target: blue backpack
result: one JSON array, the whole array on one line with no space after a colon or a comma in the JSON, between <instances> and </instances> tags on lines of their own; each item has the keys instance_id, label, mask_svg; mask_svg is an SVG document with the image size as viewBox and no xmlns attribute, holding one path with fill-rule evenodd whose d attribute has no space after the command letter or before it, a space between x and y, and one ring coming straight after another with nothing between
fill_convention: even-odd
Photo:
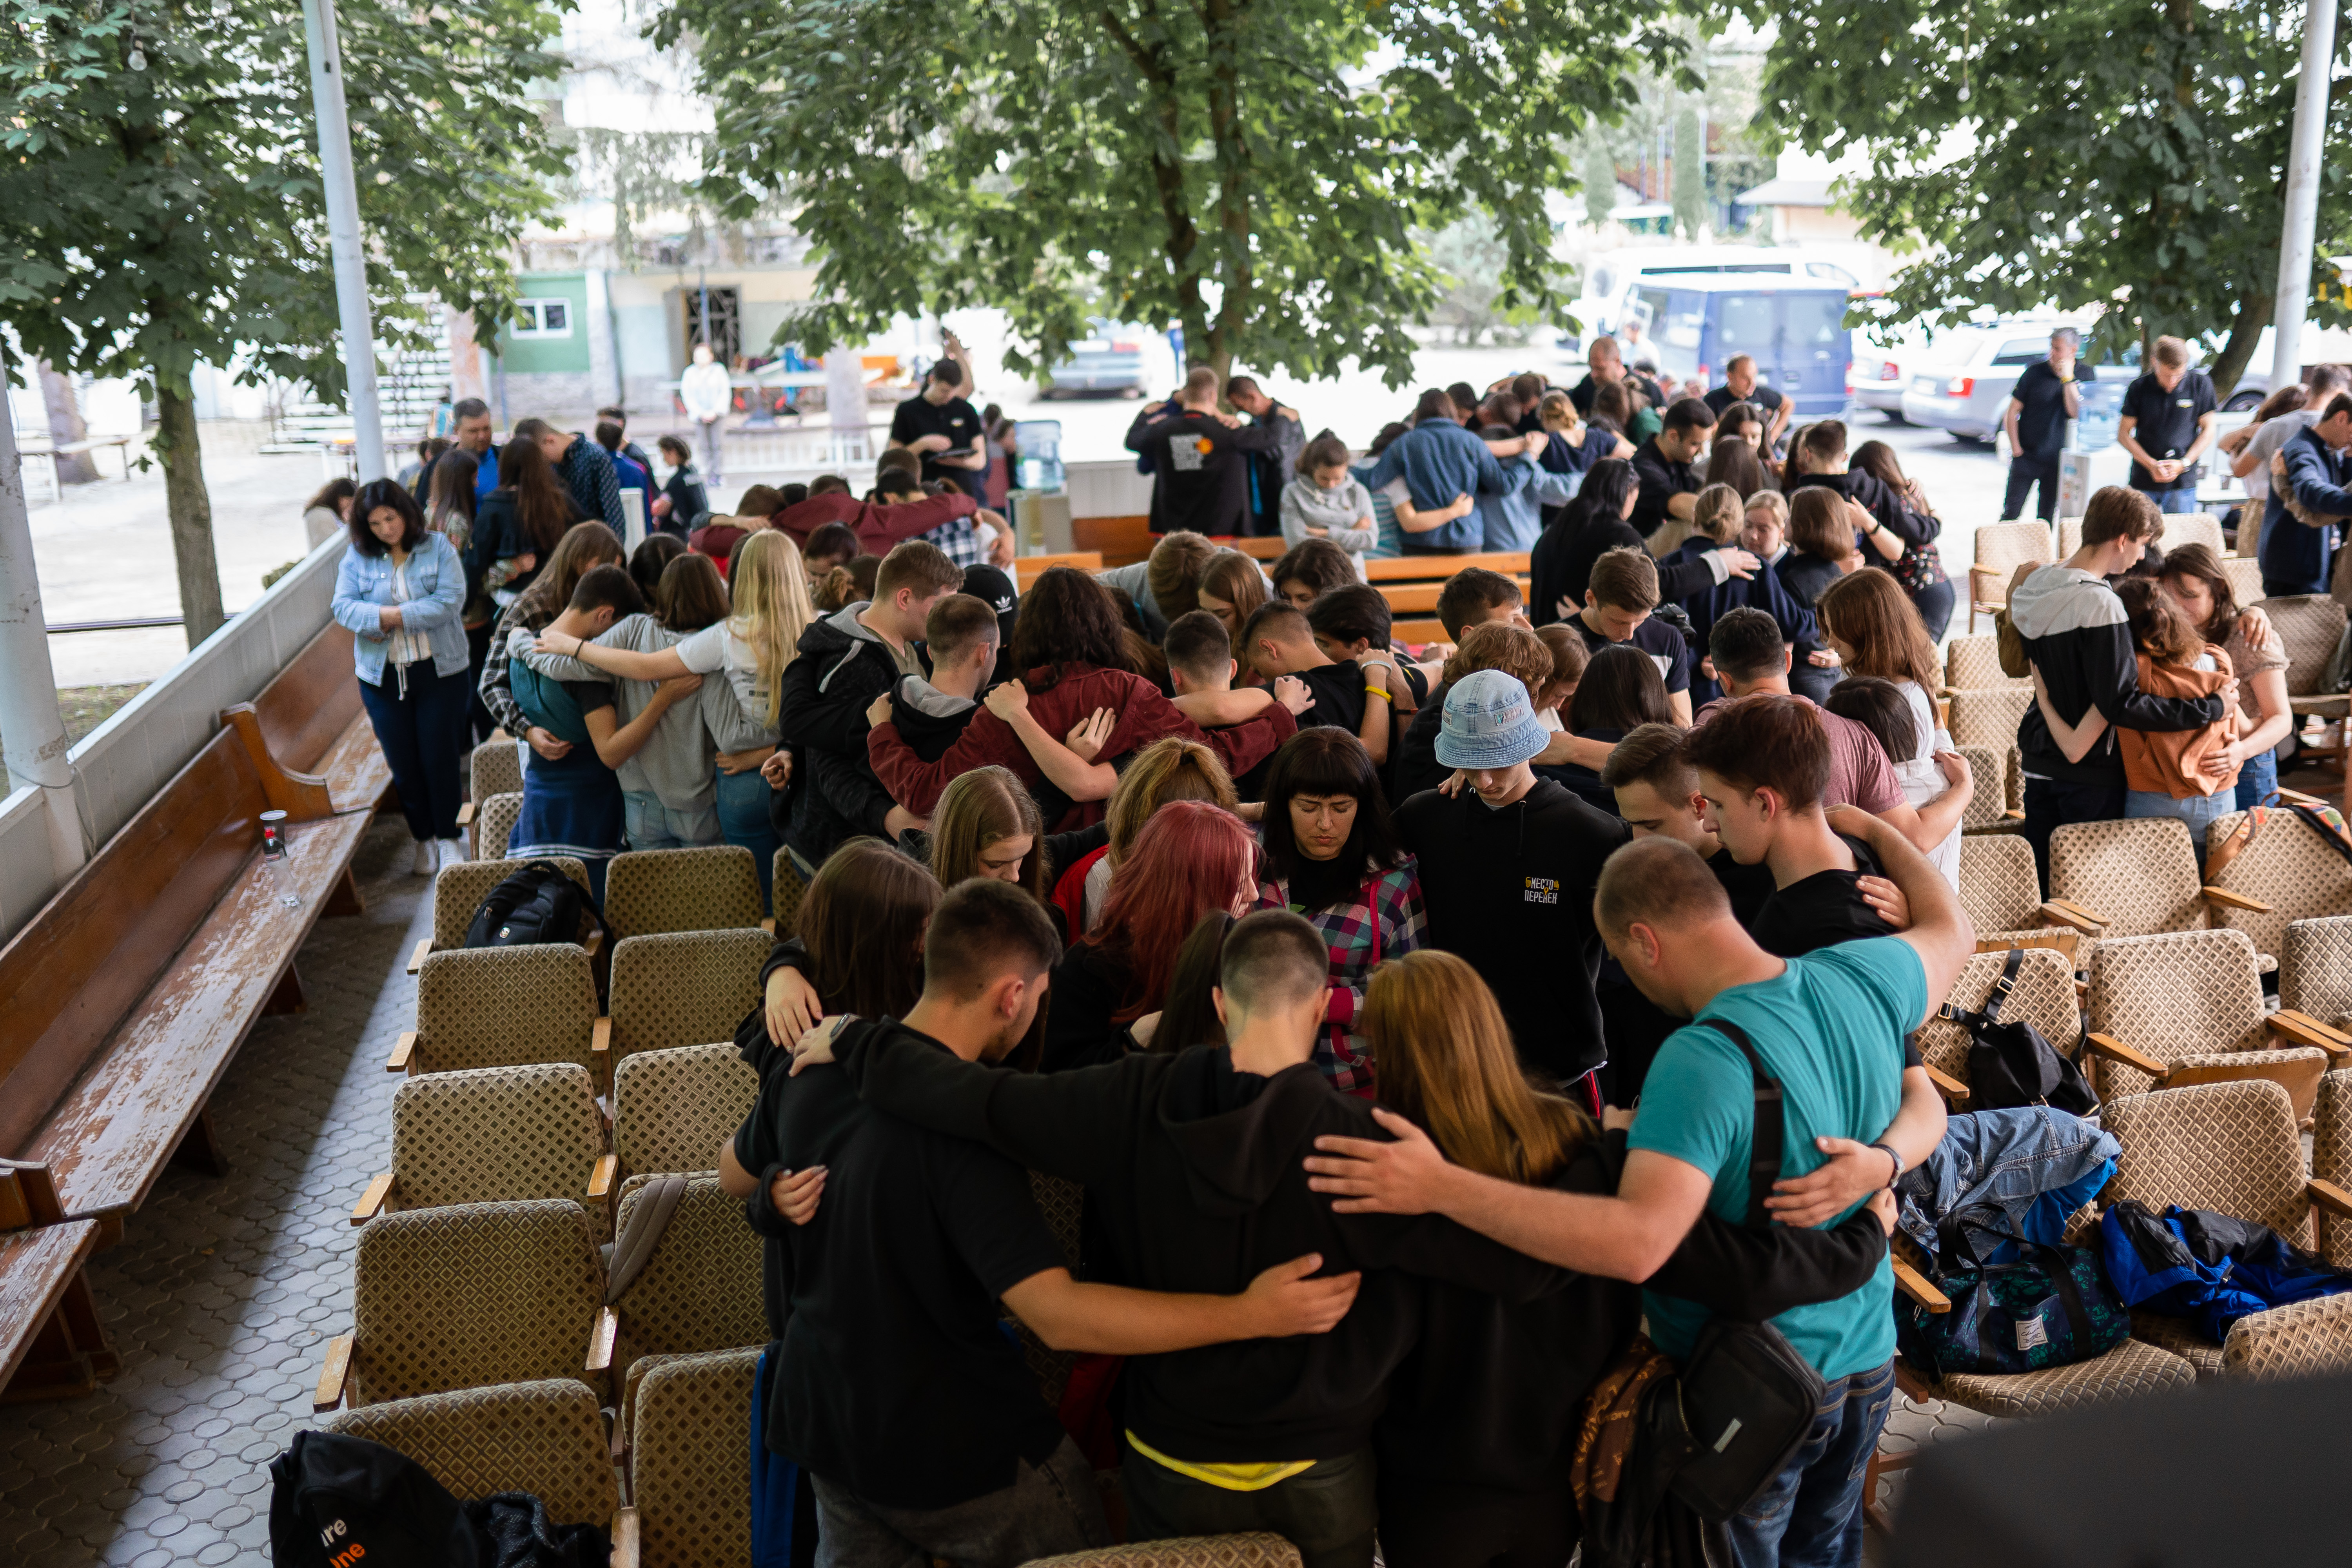
<instances>
[{"instance_id":1,"label":"blue backpack","mask_svg":"<svg viewBox=\"0 0 2352 1568\"><path fill-rule=\"evenodd\" d=\"M2211 1342L2221 1343L2239 1318L2273 1308L2352 1290L2352 1271L2337 1268L2293 1246L2266 1226L2208 1211L2168 1206L2159 1217L2132 1199L2112 1205L2101 1219L2100 1243L2109 1279L2126 1305L2190 1321Z\"/></svg>"}]
</instances>

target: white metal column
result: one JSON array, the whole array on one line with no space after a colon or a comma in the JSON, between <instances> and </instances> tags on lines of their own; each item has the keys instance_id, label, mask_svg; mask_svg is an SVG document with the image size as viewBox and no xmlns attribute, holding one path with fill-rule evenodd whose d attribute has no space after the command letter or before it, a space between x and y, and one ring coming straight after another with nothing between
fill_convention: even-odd
<instances>
[{"instance_id":1,"label":"white metal column","mask_svg":"<svg viewBox=\"0 0 2352 1568\"><path fill-rule=\"evenodd\" d=\"M0 363L0 737L11 788L39 788L46 803L53 867L60 885L86 862L88 855L68 758L68 747L58 703L12 413L5 394L6 368Z\"/></svg>"},{"instance_id":2,"label":"white metal column","mask_svg":"<svg viewBox=\"0 0 2352 1568\"><path fill-rule=\"evenodd\" d=\"M2302 335L2307 314L2322 152L2326 125L2337 0L2306 0L2307 11L2292 135L2274 312L2275 338L2271 385L2274 389L2302 379Z\"/></svg>"},{"instance_id":3,"label":"white metal column","mask_svg":"<svg viewBox=\"0 0 2352 1568\"><path fill-rule=\"evenodd\" d=\"M374 347L333 0L303 0L303 15L311 75L331 252L355 439L357 476L362 484L386 476L385 446L378 396Z\"/></svg>"}]
</instances>

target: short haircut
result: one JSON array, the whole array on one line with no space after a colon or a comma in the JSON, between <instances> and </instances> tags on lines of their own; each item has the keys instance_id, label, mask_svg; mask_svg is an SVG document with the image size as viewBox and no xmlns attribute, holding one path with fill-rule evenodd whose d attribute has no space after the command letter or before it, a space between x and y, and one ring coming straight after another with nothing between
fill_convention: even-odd
<instances>
[{"instance_id":1,"label":"short haircut","mask_svg":"<svg viewBox=\"0 0 2352 1568\"><path fill-rule=\"evenodd\" d=\"M1599 929L1609 935L1622 935L1637 922L1669 930L1725 918L1731 912L1727 894L1706 861L1678 839L1659 836L1633 840L1613 851L1603 867L1594 895L1594 920Z\"/></svg>"},{"instance_id":2,"label":"short haircut","mask_svg":"<svg viewBox=\"0 0 2352 1568\"><path fill-rule=\"evenodd\" d=\"M2334 395L2322 411L2321 417L2322 422L2333 419L2342 415L2352 414L2352 395L2340 391Z\"/></svg>"},{"instance_id":3,"label":"short haircut","mask_svg":"<svg viewBox=\"0 0 2352 1568\"><path fill-rule=\"evenodd\" d=\"M2324 363L2314 368L2307 384L2310 392L2339 392L2352 387L2352 368L2335 363Z\"/></svg>"},{"instance_id":4,"label":"short haircut","mask_svg":"<svg viewBox=\"0 0 2352 1568\"><path fill-rule=\"evenodd\" d=\"M877 459L877 483L881 476L894 471L909 473L919 476L921 469L921 456L907 447L887 448Z\"/></svg>"},{"instance_id":5,"label":"short haircut","mask_svg":"<svg viewBox=\"0 0 2352 1568\"><path fill-rule=\"evenodd\" d=\"M1171 668L1181 670L1188 676L1206 682L1223 678L1233 657L1231 638L1221 621L1211 612L1195 609L1171 622L1163 639L1162 649Z\"/></svg>"},{"instance_id":6,"label":"short haircut","mask_svg":"<svg viewBox=\"0 0 2352 1568\"><path fill-rule=\"evenodd\" d=\"M1846 454L1848 447L1847 428L1842 421L1830 419L1818 422L1806 429L1802 438L1802 447L1807 457L1831 462Z\"/></svg>"},{"instance_id":7,"label":"short haircut","mask_svg":"<svg viewBox=\"0 0 2352 1568\"><path fill-rule=\"evenodd\" d=\"M1628 731L1614 746L1601 771L1601 784L1612 789L1645 783L1671 800L1685 800L1697 791L1696 773L1683 753L1686 732L1677 725L1647 722Z\"/></svg>"},{"instance_id":8,"label":"short haircut","mask_svg":"<svg viewBox=\"0 0 2352 1568\"><path fill-rule=\"evenodd\" d=\"M1792 696L1759 694L1727 702L1706 722L1689 732L1684 756L1693 768L1713 774L1750 795L1760 789L1771 788L1792 811L1820 804L1827 787L1832 754L1825 727L1811 703Z\"/></svg>"},{"instance_id":9,"label":"short haircut","mask_svg":"<svg viewBox=\"0 0 2352 1568\"><path fill-rule=\"evenodd\" d=\"M2081 335L2078 330L2070 326L2060 326L2053 331L2051 337L2053 342L2063 338L2071 347L2080 348Z\"/></svg>"},{"instance_id":10,"label":"short haircut","mask_svg":"<svg viewBox=\"0 0 2352 1568\"><path fill-rule=\"evenodd\" d=\"M906 468L894 466L881 468L877 472L874 489L879 493L896 497L922 494L922 486L918 473Z\"/></svg>"},{"instance_id":11,"label":"short haircut","mask_svg":"<svg viewBox=\"0 0 2352 1568\"><path fill-rule=\"evenodd\" d=\"M530 416L517 422L510 430L510 438L518 440L537 440L545 436L558 434L557 430L547 419L536 416Z\"/></svg>"},{"instance_id":12,"label":"short haircut","mask_svg":"<svg viewBox=\"0 0 2352 1568\"><path fill-rule=\"evenodd\" d=\"M2188 365L2189 359L2189 344L2180 338L2168 335L2158 337L2150 349L2151 363L2171 368L2182 368Z\"/></svg>"},{"instance_id":13,"label":"short haircut","mask_svg":"<svg viewBox=\"0 0 2352 1568\"><path fill-rule=\"evenodd\" d=\"M2163 531L2163 515L2155 499L2129 487L2109 485L2095 491L2086 504L2083 521L2082 543L2087 548L2117 540L2155 541Z\"/></svg>"},{"instance_id":14,"label":"short haircut","mask_svg":"<svg viewBox=\"0 0 2352 1568\"><path fill-rule=\"evenodd\" d=\"M1549 677L1554 665L1551 653L1536 633L1512 621L1485 623L1466 628L1461 635L1455 653L1443 665L1443 679L1448 685L1481 669L1499 669L1516 679L1532 694Z\"/></svg>"},{"instance_id":15,"label":"short haircut","mask_svg":"<svg viewBox=\"0 0 2352 1568\"><path fill-rule=\"evenodd\" d=\"M1871 731L1890 761L1912 759L1918 748L1917 716L1904 690L1893 681L1882 677L1855 675L1841 680L1828 695L1823 706L1829 712L1864 726Z\"/></svg>"},{"instance_id":16,"label":"short haircut","mask_svg":"<svg viewBox=\"0 0 2352 1568\"><path fill-rule=\"evenodd\" d=\"M1633 546L1621 546L1601 553L1594 563L1587 584L1593 600L1600 605L1624 611L1648 612L1659 605L1661 597L1655 563L1644 550Z\"/></svg>"},{"instance_id":17,"label":"short haircut","mask_svg":"<svg viewBox=\"0 0 2352 1568\"><path fill-rule=\"evenodd\" d=\"M1322 936L1306 919L1286 910L1261 910L1242 917L1227 934L1223 947L1219 984L1230 1005L1248 1014L1267 1007L1297 1005L1329 985L1329 952Z\"/></svg>"},{"instance_id":18,"label":"short haircut","mask_svg":"<svg viewBox=\"0 0 2352 1568\"><path fill-rule=\"evenodd\" d=\"M457 402L452 408L453 423L488 416L490 409L483 399L468 397Z\"/></svg>"},{"instance_id":19,"label":"short haircut","mask_svg":"<svg viewBox=\"0 0 2352 1568\"><path fill-rule=\"evenodd\" d=\"M1435 610L1449 640L1458 641L1466 626L1484 620L1495 610L1518 606L1524 600L1520 590L1510 578L1483 568L1469 567L1456 573L1442 585Z\"/></svg>"},{"instance_id":20,"label":"short haircut","mask_svg":"<svg viewBox=\"0 0 2352 1568\"><path fill-rule=\"evenodd\" d=\"M844 523L835 521L822 524L809 533L802 550L803 563L824 562L842 563L859 556L862 547L854 531Z\"/></svg>"},{"instance_id":21,"label":"short haircut","mask_svg":"<svg viewBox=\"0 0 2352 1568\"><path fill-rule=\"evenodd\" d=\"M1745 366L1752 368L1754 362L1752 356L1745 353L1733 355L1725 363L1725 370L1727 376Z\"/></svg>"},{"instance_id":22,"label":"short haircut","mask_svg":"<svg viewBox=\"0 0 2352 1568\"><path fill-rule=\"evenodd\" d=\"M1153 546L1147 562L1146 586L1162 613L1171 622L1197 608L1197 592L1204 573L1219 548L1199 532L1181 530L1164 534Z\"/></svg>"},{"instance_id":23,"label":"short haircut","mask_svg":"<svg viewBox=\"0 0 2352 1568\"><path fill-rule=\"evenodd\" d=\"M927 614L924 637L935 665L952 658L961 658L983 641L992 643L1000 637L1000 623L992 605L968 594L955 593L940 599Z\"/></svg>"},{"instance_id":24,"label":"short haircut","mask_svg":"<svg viewBox=\"0 0 2352 1568\"><path fill-rule=\"evenodd\" d=\"M962 379L962 371L959 363L950 358L942 357L930 366L927 377L929 382L953 385L960 384Z\"/></svg>"},{"instance_id":25,"label":"short haircut","mask_svg":"<svg viewBox=\"0 0 2352 1568\"><path fill-rule=\"evenodd\" d=\"M625 567L618 564L601 564L583 573L569 600L569 608L587 612L608 607L614 611L616 617L642 612L646 607L642 593Z\"/></svg>"},{"instance_id":26,"label":"short haircut","mask_svg":"<svg viewBox=\"0 0 2352 1568\"><path fill-rule=\"evenodd\" d=\"M1613 337L1604 334L1594 340L1586 351L1588 366L1598 358L1622 362L1622 349Z\"/></svg>"},{"instance_id":27,"label":"short haircut","mask_svg":"<svg viewBox=\"0 0 2352 1568\"><path fill-rule=\"evenodd\" d=\"M1260 389L1255 378L1246 375L1234 375L1227 380L1223 390L1226 401L1231 402L1240 396L1257 393Z\"/></svg>"},{"instance_id":28,"label":"short haircut","mask_svg":"<svg viewBox=\"0 0 2352 1568\"><path fill-rule=\"evenodd\" d=\"M731 515L740 518L768 518L782 509L782 495L774 487L756 483L742 493Z\"/></svg>"},{"instance_id":29,"label":"short haircut","mask_svg":"<svg viewBox=\"0 0 2352 1568\"><path fill-rule=\"evenodd\" d=\"M808 495L812 498L835 493L849 493L852 488L845 477L831 473L820 475L808 483Z\"/></svg>"},{"instance_id":30,"label":"short haircut","mask_svg":"<svg viewBox=\"0 0 2352 1568\"><path fill-rule=\"evenodd\" d=\"M1787 647L1780 627L1771 615L1750 605L1730 609L1715 621L1709 634L1707 652L1719 674L1740 683L1766 678L1781 672Z\"/></svg>"},{"instance_id":31,"label":"short haircut","mask_svg":"<svg viewBox=\"0 0 2352 1568\"><path fill-rule=\"evenodd\" d=\"M1510 393L1525 408L1538 404L1547 394L1547 383L1540 374L1529 372L1517 374L1510 382Z\"/></svg>"},{"instance_id":32,"label":"short haircut","mask_svg":"<svg viewBox=\"0 0 2352 1568\"><path fill-rule=\"evenodd\" d=\"M1182 392L1183 400L1196 402L1205 398L1214 399L1219 388L1219 380L1215 371L1207 365L1194 366L1186 375Z\"/></svg>"},{"instance_id":33,"label":"short haircut","mask_svg":"<svg viewBox=\"0 0 2352 1568\"><path fill-rule=\"evenodd\" d=\"M1831 487L1808 485L1797 490L1788 502L1787 535L1792 549L1830 561L1847 561L1858 552L1854 529L1845 514L1843 498Z\"/></svg>"},{"instance_id":34,"label":"short haircut","mask_svg":"<svg viewBox=\"0 0 2352 1568\"><path fill-rule=\"evenodd\" d=\"M1311 627L1307 615L1285 600L1276 599L1267 602L1253 613L1244 626L1240 640L1243 648L1252 648L1261 637L1287 644L1311 640Z\"/></svg>"},{"instance_id":35,"label":"short haircut","mask_svg":"<svg viewBox=\"0 0 2352 1568\"><path fill-rule=\"evenodd\" d=\"M1367 584L1356 583L1328 590L1316 597L1306 612L1314 635L1328 637L1343 645L1361 641L1377 649L1385 649L1391 640L1392 616L1386 597Z\"/></svg>"},{"instance_id":36,"label":"short haircut","mask_svg":"<svg viewBox=\"0 0 2352 1568\"><path fill-rule=\"evenodd\" d=\"M876 575L876 598L892 599L900 589L912 590L918 599L926 599L942 591L951 591L961 586L963 572L936 545L922 540L908 540L895 546L882 561Z\"/></svg>"},{"instance_id":37,"label":"short haircut","mask_svg":"<svg viewBox=\"0 0 2352 1568\"><path fill-rule=\"evenodd\" d=\"M1032 980L1059 961L1063 944L1044 906L1021 887L992 878L974 877L948 890L931 914L922 944L925 990L940 989L967 999L1008 974Z\"/></svg>"},{"instance_id":38,"label":"short haircut","mask_svg":"<svg viewBox=\"0 0 2352 1568\"><path fill-rule=\"evenodd\" d=\"M1666 431L1679 433L1695 429L1712 428L1717 421L1715 412L1703 399L1685 396L1672 404L1664 414L1663 426Z\"/></svg>"}]
</instances>

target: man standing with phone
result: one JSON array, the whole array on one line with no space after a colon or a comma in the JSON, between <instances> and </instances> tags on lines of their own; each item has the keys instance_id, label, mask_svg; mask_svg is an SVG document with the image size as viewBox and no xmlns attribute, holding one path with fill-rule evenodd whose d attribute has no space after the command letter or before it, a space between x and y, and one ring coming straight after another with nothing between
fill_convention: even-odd
<instances>
[{"instance_id":1,"label":"man standing with phone","mask_svg":"<svg viewBox=\"0 0 2352 1568\"><path fill-rule=\"evenodd\" d=\"M2168 336L2157 338L2151 349L2149 371L2132 382L2122 403L2117 441L2134 458L2129 487L2152 496L2164 514L2182 514L2196 510L2195 481L2198 463L2212 441L2219 403L2209 376L2189 365L2189 348L2182 339Z\"/></svg>"},{"instance_id":2,"label":"man standing with phone","mask_svg":"<svg viewBox=\"0 0 2352 1568\"><path fill-rule=\"evenodd\" d=\"M2003 522L2020 518L2028 494L2038 486L2037 515L2047 523L2056 516L2059 456L2063 447L2067 422L2079 416L2081 409L2080 382L2096 380L2095 369L2078 363L2080 334L2072 327L2060 327L2051 334L2049 357L2026 368L2018 380L2004 413L2004 425L2012 455L2001 515Z\"/></svg>"}]
</instances>

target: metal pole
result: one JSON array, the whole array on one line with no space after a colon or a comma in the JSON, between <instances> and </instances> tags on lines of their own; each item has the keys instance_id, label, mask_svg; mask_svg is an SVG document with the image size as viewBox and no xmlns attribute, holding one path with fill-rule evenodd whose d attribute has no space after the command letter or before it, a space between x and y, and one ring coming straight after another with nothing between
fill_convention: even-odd
<instances>
[{"instance_id":1,"label":"metal pole","mask_svg":"<svg viewBox=\"0 0 2352 1568\"><path fill-rule=\"evenodd\" d=\"M353 416L358 480L362 483L386 477L385 447L379 405L371 311L332 0L302 0L341 328L348 381L348 400Z\"/></svg>"},{"instance_id":2,"label":"metal pole","mask_svg":"<svg viewBox=\"0 0 2352 1568\"><path fill-rule=\"evenodd\" d=\"M54 874L60 884L84 864L88 856L68 757L68 747L58 703L12 413L5 396L7 372L0 363L0 749L5 749L10 788L38 788L44 795Z\"/></svg>"},{"instance_id":3,"label":"metal pole","mask_svg":"<svg viewBox=\"0 0 2352 1568\"><path fill-rule=\"evenodd\" d=\"M2302 340L2310 291L2322 148L2326 132L2337 0L2307 0L2305 36L2293 127L2273 321L2275 335L2271 386L2274 389L2300 381Z\"/></svg>"}]
</instances>

